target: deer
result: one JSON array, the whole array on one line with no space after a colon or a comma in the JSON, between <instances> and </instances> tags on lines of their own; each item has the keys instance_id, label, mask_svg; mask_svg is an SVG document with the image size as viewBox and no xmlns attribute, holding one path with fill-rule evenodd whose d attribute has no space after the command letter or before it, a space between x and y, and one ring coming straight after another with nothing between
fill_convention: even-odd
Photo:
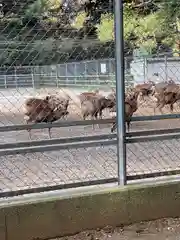
<instances>
[{"instance_id":1,"label":"deer","mask_svg":"<svg viewBox=\"0 0 180 240\"><path fill-rule=\"evenodd\" d=\"M130 129L131 117L133 116L134 112L136 112L138 108L138 100L137 100L139 95L139 91L136 91L135 89L135 91L128 94L125 99L125 119L128 131L128 133ZM117 126L116 120L111 127L111 132L114 132L116 130ZM115 105L111 110L112 111L116 111ZM114 121L116 118L117 117L113 117Z\"/></svg>"},{"instance_id":2,"label":"deer","mask_svg":"<svg viewBox=\"0 0 180 240\"><path fill-rule=\"evenodd\" d=\"M153 81L148 81L148 82L141 84L136 85L134 89L135 89L135 91L140 93L141 97L141 98L144 102L144 97L147 96L148 96L153 92L152 87L156 85L155 84Z\"/></svg>"},{"instance_id":3,"label":"deer","mask_svg":"<svg viewBox=\"0 0 180 240\"><path fill-rule=\"evenodd\" d=\"M89 100L84 100L81 104L81 113L84 121L89 115L93 121L94 118L95 119L97 120L99 115L100 120L101 118L102 120L102 113L105 108L111 108L115 105L115 101L104 97L95 96L88 99ZM93 128L94 130L94 126L93 124Z\"/></svg>"},{"instance_id":4,"label":"deer","mask_svg":"<svg viewBox=\"0 0 180 240\"><path fill-rule=\"evenodd\" d=\"M176 84L172 83L174 84L169 84L165 87L161 89L160 89L156 92L155 92L154 96L155 96L157 100L156 104L154 108L154 114L155 116L155 111L157 107L162 115L163 114L162 109L165 105L170 105L170 109L171 113L173 113L174 107L174 103L176 103L179 99L180 101L180 86Z\"/></svg>"},{"instance_id":5,"label":"deer","mask_svg":"<svg viewBox=\"0 0 180 240\"><path fill-rule=\"evenodd\" d=\"M24 119L25 119L27 124L32 123L51 123L58 120L63 117L69 114L69 113L66 108L62 107L62 105L56 105L54 108L49 102L49 98L47 97L44 99L34 98L30 98L25 101L25 106L26 112L25 110L25 115ZM51 127L49 127L48 130L49 138L51 138ZM32 130L28 129L30 140L31 138L31 131Z\"/></svg>"}]
</instances>

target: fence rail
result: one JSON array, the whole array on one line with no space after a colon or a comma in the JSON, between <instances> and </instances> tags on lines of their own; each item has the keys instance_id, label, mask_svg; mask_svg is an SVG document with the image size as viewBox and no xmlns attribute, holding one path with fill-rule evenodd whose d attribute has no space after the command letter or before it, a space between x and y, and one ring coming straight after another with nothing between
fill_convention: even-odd
<instances>
[{"instance_id":1,"label":"fence rail","mask_svg":"<svg viewBox=\"0 0 180 240\"><path fill-rule=\"evenodd\" d=\"M108 86L115 87L115 74L104 75L98 74L100 75L84 75L80 76L76 75L76 77L71 75L54 75L50 76L46 74L23 74L19 75L0 75L0 88L17 88L30 87L34 88L51 87L65 87L84 88L88 86L91 87L106 87ZM133 86L133 80L131 76L127 74L126 77L126 87L130 87Z\"/></svg>"}]
</instances>

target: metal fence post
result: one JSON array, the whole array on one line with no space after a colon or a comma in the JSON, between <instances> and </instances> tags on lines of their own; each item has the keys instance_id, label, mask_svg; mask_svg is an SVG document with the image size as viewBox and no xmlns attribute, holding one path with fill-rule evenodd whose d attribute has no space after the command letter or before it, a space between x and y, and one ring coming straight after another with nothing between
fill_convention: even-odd
<instances>
[{"instance_id":1,"label":"metal fence post","mask_svg":"<svg viewBox=\"0 0 180 240\"><path fill-rule=\"evenodd\" d=\"M147 57L145 57L145 61L146 73L146 78L148 81L148 71L149 73L148 68L148 61Z\"/></svg>"},{"instance_id":2,"label":"metal fence post","mask_svg":"<svg viewBox=\"0 0 180 240\"><path fill-rule=\"evenodd\" d=\"M15 81L16 90L18 88L18 84L17 75L16 67L14 67Z\"/></svg>"},{"instance_id":3,"label":"metal fence post","mask_svg":"<svg viewBox=\"0 0 180 240\"><path fill-rule=\"evenodd\" d=\"M125 106L124 102L125 98L125 85L124 56L124 38L123 33L124 35L123 26L123 0L116 0L115 3L115 39L116 71L116 86L117 118L117 141L118 141L117 145L118 167L118 184L121 185L125 185L127 181L126 180L126 151L125 136L126 132L125 123L125 110L124 106Z\"/></svg>"},{"instance_id":4,"label":"metal fence post","mask_svg":"<svg viewBox=\"0 0 180 240\"><path fill-rule=\"evenodd\" d=\"M33 72L32 74L31 72L32 84L33 89L35 89L35 84Z\"/></svg>"},{"instance_id":5,"label":"metal fence post","mask_svg":"<svg viewBox=\"0 0 180 240\"><path fill-rule=\"evenodd\" d=\"M114 81L112 80L114 80L112 76L112 62L111 64L112 59L109 59L108 62L108 71L109 69L108 73L109 81L108 79L111 88L115 87L114 86Z\"/></svg>"},{"instance_id":6,"label":"metal fence post","mask_svg":"<svg viewBox=\"0 0 180 240\"><path fill-rule=\"evenodd\" d=\"M85 82L85 86L86 88L90 86L89 85L87 78L87 68L86 61L83 63L85 64L84 67L84 72L85 80L84 78Z\"/></svg>"},{"instance_id":7,"label":"metal fence post","mask_svg":"<svg viewBox=\"0 0 180 240\"><path fill-rule=\"evenodd\" d=\"M74 70L75 82L75 86L77 83L77 66L75 62L74 66Z\"/></svg>"},{"instance_id":8,"label":"metal fence post","mask_svg":"<svg viewBox=\"0 0 180 240\"><path fill-rule=\"evenodd\" d=\"M96 69L96 81L99 86L100 86L99 72L99 61L97 60L95 61Z\"/></svg>"},{"instance_id":9,"label":"metal fence post","mask_svg":"<svg viewBox=\"0 0 180 240\"><path fill-rule=\"evenodd\" d=\"M57 89L59 86L58 73L59 66L57 64L56 67L56 85Z\"/></svg>"},{"instance_id":10,"label":"metal fence post","mask_svg":"<svg viewBox=\"0 0 180 240\"><path fill-rule=\"evenodd\" d=\"M124 73L126 77L124 80L125 82L125 89L129 88L129 81L130 83L128 73L127 63L127 59L128 58L124 57ZM127 78L127 76L128 76L128 77Z\"/></svg>"},{"instance_id":11,"label":"metal fence post","mask_svg":"<svg viewBox=\"0 0 180 240\"><path fill-rule=\"evenodd\" d=\"M66 81L65 85L68 86L68 80L69 82L68 75L68 65L67 64L69 63L66 63L65 66L65 70L66 80L64 81Z\"/></svg>"},{"instance_id":12,"label":"metal fence post","mask_svg":"<svg viewBox=\"0 0 180 240\"><path fill-rule=\"evenodd\" d=\"M167 61L167 57L166 55L164 60L165 64L165 79L167 82L168 78L168 72Z\"/></svg>"},{"instance_id":13,"label":"metal fence post","mask_svg":"<svg viewBox=\"0 0 180 240\"><path fill-rule=\"evenodd\" d=\"M4 83L6 89L7 87L7 78L5 74L4 76Z\"/></svg>"},{"instance_id":14,"label":"metal fence post","mask_svg":"<svg viewBox=\"0 0 180 240\"><path fill-rule=\"evenodd\" d=\"M147 61L146 57L142 58L144 59L143 64L143 73L144 77L143 75L144 79L144 83L145 82L147 81L146 77L147 79L147 70L146 72L147 66Z\"/></svg>"}]
</instances>

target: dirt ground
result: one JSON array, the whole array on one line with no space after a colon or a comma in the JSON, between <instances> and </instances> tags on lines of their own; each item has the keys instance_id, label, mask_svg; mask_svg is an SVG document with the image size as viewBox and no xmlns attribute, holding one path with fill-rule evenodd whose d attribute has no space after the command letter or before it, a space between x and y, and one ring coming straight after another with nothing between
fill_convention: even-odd
<instances>
[{"instance_id":1,"label":"dirt ground","mask_svg":"<svg viewBox=\"0 0 180 240\"><path fill-rule=\"evenodd\" d=\"M103 229L99 229L95 230L82 232L78 234L73 236L69 236L60 238L52 239L50 240L179 240L180 238L180 219L178 218L172 219L174 218L169 218L167 219L162 219L154 221L144 222L139 223L128 226L123 226L115 228L108 226Z\"/></svg>"}]
</instances>

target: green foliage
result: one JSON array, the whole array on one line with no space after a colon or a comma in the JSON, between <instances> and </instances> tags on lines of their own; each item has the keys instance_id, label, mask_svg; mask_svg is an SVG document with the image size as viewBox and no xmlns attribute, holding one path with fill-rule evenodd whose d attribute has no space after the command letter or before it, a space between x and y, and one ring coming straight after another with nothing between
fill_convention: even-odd
<instances>
[{"instance_id":1,"label":"green foliage","mask_svg":"<svg viewBox=\"0 0 180 240\"><path fill-rule=\"evenodd\" d=\"M100 41L105 42L103 41L108 41L114 39L114 33L113 28L114 24L114 20L112 16L113 15L107 14L105 14L101 16L101 22L98 26L98 36Z\"/></svg>"},{"instance_id":2,"label":"green foliage","mask_svg":"<svg viewBox=\"0 0 180 240\"><path fill-rule=\"evenodd\" d=\"M158 45L163 44L167 45L171 48L173 48L174 42L174 40L177 34L175 31L175 24L176 26L178 22L177 20L176 13L169 21L169 16L167 13L169 13L170 9L166 9L168 7L163 4L159 10L152 13L144 16L139 15L134 11L130 8L126 6L125 11L124 17L125 39L132 42L135 48L142 48L146 50L149 54L155 53L156 49L157 49ZM166 13L165 9L168 11ZM176 10L177 12L177 7Z\"/></svg>"},{"instance_id":3,"label":"green foliage","mask_svg":"<svg viewBox=\"0 0 180 240\"><path fill-rule=\"evenodd\" d=\"M74 5L71 10L73 14L77 8L78 10L77 14L74 14L74 19L73 24L65 20L70 16L60 8L62 0L29 0L31 1L20 0L18 8L22 7L21 14L16 14L17 10L11 13L15 14L7 15L0 19L0 26L3 30L1 35L0 40L14 42L14 44L2 45L0 49L4 49L0 53L0 65L5 64L43 64L48 62L50 64L53 62L57 63L61 61L61 56L66 62L70 59L94 58L95 57L114 56L114 17L112 13L112 7L109 11L107 7L107 2L114 2L102 0L98 1L96 7L88 10L93 20L86 21L87 13L86 9L80 3L81 1L72 0ZM166 46L162 50L169 48L176 52L180 50L180 45L177 44L179 38L180 24L180 0L175 0L165 1L155 0L146 6L136 7L143 1L137 0L124 0L124 35L126 48L128 48L127 52L132 53L134 49L140 49L149 54L155 54L160 46ZM96 16L97 5L102 12ZM8 12L10 12L13 1L10 0ZM90 33L90 28L95 28Z\"/></svg>"},{"instance_id":4,"label":"green foliage","mask_svg":"<svg viewBox=\"0 0 180 240\"><path fill-rule=\"evenodd\" d=\"M42 14L46 12L48 9L48 4L47 0L37 0L37 1L29 6L25 12L25 17L29 17L33 16L34 17L38 17Z\"/></svg>"},{"instance_id":5,"label":"green foliage","mask_svg":"<svg viewBox=\"0 0 180 240\"><path fill-rule=\"evenodd\" d=\"M130 9L128 5L125 5L124 12L124 36L126 41L128 41L133 37L135 36L135 30L138 25L138 16Z\"/></svg>"},{"instance_id":6,"label":"green foliage","mask_svg":"<svg viewBox=\"0 0 180 240\"><path fill-rule=\"evenodd\" d=\"M146 38L150 36L152 36L154 37L158 35L162 35L164 31L161 26L161 18L160 20L157 13L156 13L149 15L145 17L139 19L138 23L139 27L135 28L135 34L142 38Z\"/></svg>"},{"instance_id":7,"label":"green foliage","mask_svg":"<svg viewBox=\"0 0 180 240\"><path fill-rule=\"evenodd\" d=\"M83 23L84 23L86 15L85 12L80 12L76 17L75 22L74 20L73 27L74 27L78 29L82 28L83 27Z\"/></svg>"}]
</instances>

